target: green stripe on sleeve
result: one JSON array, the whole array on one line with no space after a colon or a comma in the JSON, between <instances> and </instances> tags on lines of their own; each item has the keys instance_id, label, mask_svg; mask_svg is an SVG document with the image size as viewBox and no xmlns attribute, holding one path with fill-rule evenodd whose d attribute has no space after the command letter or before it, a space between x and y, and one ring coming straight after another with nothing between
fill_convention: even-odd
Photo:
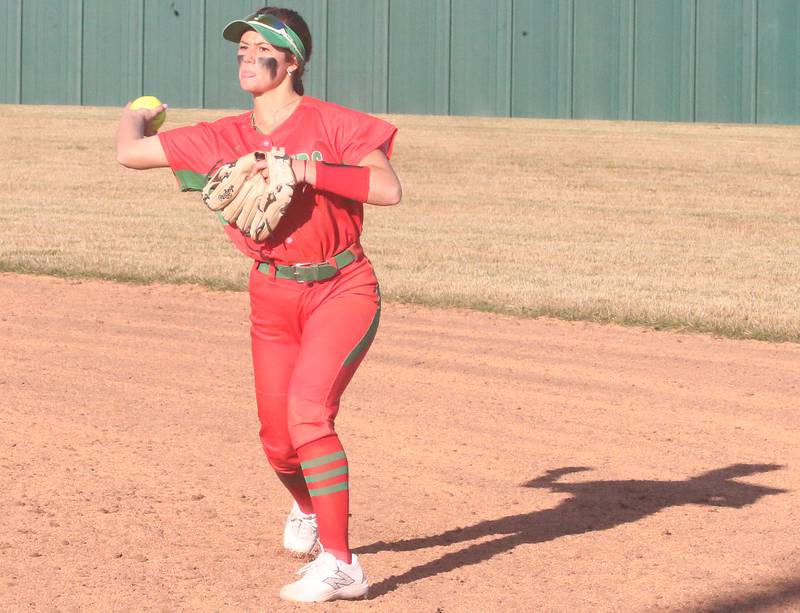
<instances>
[{"instance_id":1,"label":"green stripe on sleeve","mask_svg":"<svg viewBox=\"0 0 800 613\"><path fill-rule=\"evenodd\" d=\"M303 462L301 462L301 468L304 469L312 468L318 466L329 463L342 458L346 457L344 451L339 451L331 454Z\"/></svg>"},{"instance_id":2,"label":"green stripe on sleeve","mask_svg":"<svg viewBox=\"0 0 800 613\"><path fill-rule=\"evenodd\" d=\"M330 486L325 488L317 489L309 489L309 493L312 497L325 495L329 494L334 493L348 489L348 481L344 481L344 482Z\"/></svg>"},{"instance_id":3,"label":"green stripe on sleeve","mask_svg":"<svg viewBox=\"0 0 800 613\"><path fill-rule=\"evenodd\" d=\"M311 475L305 477L305 481L308 483L313 483L326 480L333 477L344 474L348 474L348 466L344 465L328 471L322 473Z\"/></svg>"},{"instance_id":4,"label":"green stripe on sleeve","mask_svg":"<svg viewBox=\"0 0 800 613\"><path fill-rule=\"evenodd\" d=\"M174 174L180 185L180 190L184 192L187 191L201 191L205 185L208 179L207 175L188 170L175 170Z\"/></svg>"}]
</instances>

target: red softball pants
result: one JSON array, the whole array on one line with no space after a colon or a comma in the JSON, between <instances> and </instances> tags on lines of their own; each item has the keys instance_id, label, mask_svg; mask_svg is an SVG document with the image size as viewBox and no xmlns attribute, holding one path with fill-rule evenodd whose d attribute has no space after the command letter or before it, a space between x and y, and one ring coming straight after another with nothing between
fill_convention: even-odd
<instances>
[{"instance_id":1,"label":"red softball pants","mask_svg":"<svg viewBox=\"0 0 800 613\"><path fill-rule=\"evenodd\" d=\"M255 265L251 271L249 282L251 306L251 338L261 442L270 464L278 473L296 473L300 468L296 448L334 433L334 421L338 411L340 398L367 351L377 328L380 312L378 284L369 260L363 256L329 279L311 283L300 283L258 271Z\"/></svg>"}]
</instances>

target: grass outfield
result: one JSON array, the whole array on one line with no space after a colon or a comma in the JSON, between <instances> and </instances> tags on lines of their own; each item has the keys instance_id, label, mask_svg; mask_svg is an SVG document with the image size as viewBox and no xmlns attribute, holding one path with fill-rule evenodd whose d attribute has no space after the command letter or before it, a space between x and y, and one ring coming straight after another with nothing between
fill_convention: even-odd
<instances>
[{"instance_id":1,"label":"grass outfield","mask_svg":"<svg viewBox=\"0 0 800 613\"><path fill-rule=\"evenodd\" d=\"M739 338L800 342L800 127L403 116L390 116L400 129L394 162L405 188L404 202L396 208L368 207L363 241L377 269L384 296L390 300L509 313L695 330ZM144 282L199 283L214 288L245 289L248 262L228 243L214 215L203 206L197 194L180 194L169 170L130 171L115 164L114 139L118 108L0 105L0 127L4 136L0 205L0 270ZM171 109L164 129L225 115L222 111Z\"/></svg>"}]
</instances>

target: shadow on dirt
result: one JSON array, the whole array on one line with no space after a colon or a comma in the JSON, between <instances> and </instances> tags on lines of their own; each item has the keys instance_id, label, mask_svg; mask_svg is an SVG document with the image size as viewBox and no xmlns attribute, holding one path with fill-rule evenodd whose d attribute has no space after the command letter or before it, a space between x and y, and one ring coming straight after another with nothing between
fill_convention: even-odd
<instances>
[{"instance_id":1,"label":"shadow on dirt","mask_svg":"<svg viewBox=\"0 0 800 613\"><path fill-rule=\"evenodd\" d=\"M474 544L370 585L370 598L380 597L400 586L463 567L478 564L521 545L545 542L569 535L610 529L619 525L636 521L670 507L692 504L710 506L740 508L754 503L764 496L783 493L788 491L732 481L739 478L783 468L775 464L736 464L681 481L630 480L626 481L592 481L560 484L559 479L565 475L590 470L586 467L568 467L550 470L543 475L523 484L523 487L538 488L572 495L555 508L483 521L471 526L454 528L439 535L402 540L389 543L379 541L353 550L358 554L388 551L400 552L467 542L493 536L501 537L488 541Z\"/></svg>"},{"instance_id":2,"label":"shadow on dirt","mask_svg":"<svg viewBox=\"0 0 800 613\"><path fill-rule=\"evenodd\" d=\"M773 611L779 608L783 610L800 610L800 578L759 592L751 592L741 595L718 600L706 607L698 608L696 613L723 613L735 611L739 613L755 613L763 611Z\"/></svg>"}]
</instances>

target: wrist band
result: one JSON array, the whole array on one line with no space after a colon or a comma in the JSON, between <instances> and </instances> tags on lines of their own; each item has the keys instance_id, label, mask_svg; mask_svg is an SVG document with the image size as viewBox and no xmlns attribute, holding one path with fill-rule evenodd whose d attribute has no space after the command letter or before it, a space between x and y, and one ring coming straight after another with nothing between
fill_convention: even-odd
<instances>
[{"instance_id":1,"label":"wrist band","mask_svg":"<svg viewBox=\"0 0 800 613\"><path fill-rule=\"evenodd\" d=\"M362 203L368 200L370 171L369 167L351 166L329 164L324 162L317 162L315 188L319 190L326 191Z\"/></svg>"}]
</instances>

